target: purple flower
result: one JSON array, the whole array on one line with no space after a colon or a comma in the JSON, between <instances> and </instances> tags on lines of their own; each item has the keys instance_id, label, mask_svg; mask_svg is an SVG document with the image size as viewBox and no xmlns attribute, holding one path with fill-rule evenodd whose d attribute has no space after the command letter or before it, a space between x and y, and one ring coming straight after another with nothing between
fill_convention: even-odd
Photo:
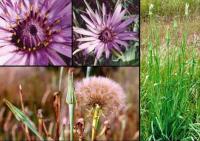
<instances>
[{"instance_id":1,"label":"purple flower","mask_svg":"<svg viewBox=\"0 0 200 141\"><path fill-rule=\"evenodd\" d=\"M71 50L71 34L71 13L71 0L1 0L0 3L0 65L64 65L68 64L70 59L72 55Z\"/></svg>"},{"instance_id":2,"label":"purple flower","mask_svg":"<svg viewBox=\"0 0 200 141\"><path fill-rule=\"evenodd\" d=\"M137 32L127 31L128 30L128 26L134 22L139 18L137 17L127 17L125 20L126 9L122 10L122 5L120 4L116 5L116 7L113 14L109 13L109 15L106 11L106 8L104 2L101 9L101 10L102 11L98 10L93 11L87 2L85 1L87 7L86 10L87 15L81 15L82 19L86 22L86 25L87 29L76 27L73 28L75 32L80 34L84 36L76 40L82 43L79 44L77 51L76 49L73 54L83 50L87 53L93 52L96 54L96 58L98 59L105 53L106 58L110 58L109 57L112 51L117 51L121 53L122 51L122 47L128 48L128 44L127 41L129 40L138 41L138 34Z\"/></svg>"}]
</instances>

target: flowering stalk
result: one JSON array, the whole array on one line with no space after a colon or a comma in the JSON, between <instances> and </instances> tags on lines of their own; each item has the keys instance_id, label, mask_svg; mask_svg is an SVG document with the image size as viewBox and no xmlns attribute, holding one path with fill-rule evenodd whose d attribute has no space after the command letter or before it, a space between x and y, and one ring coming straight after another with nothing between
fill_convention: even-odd
<instances>
[{"instance_id":1,"label":"flowering stalk","mask_svg":"<svg viewBox=\"0 0 200 141\"><path fill-rule=\"evenodd\" d=\"M73 74L70 70L68 73L68 89L67 94L66 101L68 104L69 108L69 112L70 128L70 141L73 141L73 133L74 117L74 108L76 103L76 99L74 93L73 78Z\"/></svg>"},{"instance_id":2,"label":"flowering stalk","mask_svg":"<svg viewBox=\"0 0 200 141\"><path fill-rule=\"evenodd\" d=\"M94 141L96 137L96 133L98 124L100 117L101 113L101 109L99 105L97 103L94 110L93 120L92 125L92 141Z\"/></svg>"},{"instance_id":3,"label":"flowering stalk","mask_svg":"<svg viewBox=\"0 0 200 141\"><path fill-rule=\"evenodd\" d=\"M23 100L22 87L23 86L19 85L19 92L20 98L21 108L24 113L25 113L25 110ZM27 126L25 125L24 127L25 133L27 137L27 140L30 141L31 141L31 139L29 131Z\"/></svg>"}]
</instances>

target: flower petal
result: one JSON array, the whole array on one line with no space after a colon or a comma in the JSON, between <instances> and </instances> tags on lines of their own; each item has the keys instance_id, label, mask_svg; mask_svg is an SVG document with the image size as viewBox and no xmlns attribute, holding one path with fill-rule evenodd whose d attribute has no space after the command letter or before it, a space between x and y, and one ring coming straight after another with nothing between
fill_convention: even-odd
<instances>
[{"instance_id":1,"label":"flower petal","mask_svg":"<svg viewBox=\"0 0 200 141\"><path fill-rule=\"evenodd\" d=\"M72 58L72 51L71 47L64 45L65 44L52 43L49 47L54 50L61 54L70 58Z\"/></svg>"},{"instance_id":2,"label":"flower petal","mask_svg":"<svg viewBox=\"0 0 200 141\"><path fill-rule=\"evenodd\" d=\"M118 31L119 32L124 30L125 27L126 29L128 25L132 23L133 23L134 19L134 17L130 17L132 18L129 18L117 26L115 27L116 31Z\"/></svg>"},{"instance_id":3,"label":"flower petal","mask_svg":"<svg viewBox=\"0 0 200 141\"><path fill-rule=\"evenodd\" d=\"M36 52L36 65L48 65L49 63L48 57L47 56L45 52L47 51L45 50L41 50L38 52Z\"/></svg>"},{"instance_id":4,"label":"flower petal","mask_svg":"<svg viewBox=\"0 0 200 141\"><path fill-rule=\"evenodd\" d=\"M87 37L83 38L80 38L76 40L81 42L85 41L90 41L99 40L97 38L93 37Z\"/></svg>"},{"instance_id":5,"label":"flower petal","mask_svg":"<svg viewBox=\"0 0 200 141\"><path fill-rule=\"evenodd\" d=\"M115 41L114 39L115 42L121 45L126 47L127 48L128 47L128 43L124 41L116 39Z\"/></svg>"},{"instance_id":6,"label":"flower petal","mask_svg":"<svg viewBox=\"0 0 200 141\"><path fill-rule=\"evenodd\" d=\"M66 64L60 56L54 51L50 49L49 49L45 52L49 59L52 64L57 66L60 65L66 65Z\"/></svg>"},{"instance_id":7,"label":"flower petal","mask_svg":"<svg viewBox=\"0 0 200 141\"><path fill-rule=\"evenodd\" d=\"M122 5L120 4L118 4L115 10L111 20L113 22L117 19L120 14L122 7Z\"/></svg>"},{"instance_id":8,"label":"flower petal","mask_svg":"<svg viewBox=\"0 0 200 141\"><path fill-rule=\"evenodd\" d=\"M81 16L85 22L93 28L95 28L95 26L92 22L92 21L87 18L86 16L82 15Z\"/></svg>"},{"instance_id":9,"label":"flower petal","mask_svg":"<svg viewBox=\"0 0 200 141\"><path fill-rule=\"evenodd\" d=\"M121 40L131 40L138 41L139 40L138 37L138 33L136 32L124 32L117 34L117 38Z\"/></svg>"},{"instance_id":10,"label":"flower petal","mask_svg":"<svg viewBox=\"0 0 200 141\"><path fill-rule=\"evenodd\" d=\"M75 27L73 28L75 32L83 35L90 36L97 37L99 36L87 30L81 28Z\"/></svg>"},{"instance_id":11,"label":"flower petal","mask_svg":"<svg viewBox=\"0 0 200 141\"><path fill-rule=\"evenodd\" d=\"M5 65L24 65L26 64L22 64L21 61L24 57L24 55L17 53L15 53L13 57L5 63L7 64ZM25 62L24 61L24 63L25 63Z\"/></svg>"},{"instance_id":12,"label":"flower petal","mask_svg":"<svg viewBox=\"0 0 200 141\"><path fill-rule=\"evenodd\" d=\"M16 53L11 52L13 53L9 53L5 55L1 56L0 57L0 65L6 65L6 62L10 60L15 54Z\"/></svg>"},{"instance_id":13,"label":"flower petal","mask_svg":"<svg viewBox=\"0 0 200 141\"><path fill-rule=\"evenodd\" d=\"M98 60L102 55L104 51L104 46L105 48L104 44L102 44L98 47L96 57Z\"/></svg>"},{"instance_id":14,"label":"flower petal","mask_svg":"<svg viewBox=\"0 0 200 141\"><path fill-rule=\"evenodd\" d=\"M9 46L0 47L0 56L2 56L12 52L16 51L16 47L12 45L7 45ZM0 44L1 44L1 43L0 42Z\"/></svg>"}]
</instances>

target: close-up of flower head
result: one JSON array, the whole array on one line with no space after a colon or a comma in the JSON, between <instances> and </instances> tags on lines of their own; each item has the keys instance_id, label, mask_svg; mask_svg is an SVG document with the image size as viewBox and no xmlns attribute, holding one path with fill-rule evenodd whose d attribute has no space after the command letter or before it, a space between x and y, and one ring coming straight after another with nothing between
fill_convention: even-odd
<instances>
[{"instance_id":1,"label":"close-up of flower head","mask_svg":"<svg viewBox=\"0 0 200 141\"><path fill-rule=\"evenodd\" d=\"M71 20L72 13L71 11L72 5L70 0L1 0L0 3L0 65L70 65L72 56L72 43L71 39L72 35L71 31L72 29L72 18Z\"/></svg>"},{"instance_id":2,"label":"close-up of flower head","mask_svg":"<svg viewBox=\"0 0 200 141\"><path fill-rule=\"evenodd\" d=\"M137 30L130 30L130 26L134 27L134 26L138 21L138 15L131 15L127 14L129 13L127 9L123 7L122 3L116 3L115 6L114 10L107 8L108 6L103 3L101 7L100 4L97 4L97 8L93 10L89 4L85 1L86 8L84 12L80 15L83 21L86 25L86 27L82 27L76 26L73 27L74 33L76 33L78 36L76 40L78 43L78 47L74 50L73 54L75 54L81 51L83 51L85 55L90 54L94 54L95 58L96 61L100 60L100 58L111 59L109 58L113 55L118 56L122 54L132 46L129 43L129 41L139 42L139 35Z\"/></svg>"},{"instance_id":3,"label":"close-up of flower head","mask_svg":"<svg viewBox=\"0 0 200 141\"><path fill-rule=\"evenodd\" d=\"M104 77L97 77L93 76L95 77L90 77L86 78L81 81L77 82L75 85L75 93L77 97L78 108L87 112L87 110L91 110L93 108L97 105L102 109L103 114L107 119L111 119L118 114L120 110L125 107L125 98L126 96L121 86L116 82L108 78Z\"/></svg>"}]
</instances>

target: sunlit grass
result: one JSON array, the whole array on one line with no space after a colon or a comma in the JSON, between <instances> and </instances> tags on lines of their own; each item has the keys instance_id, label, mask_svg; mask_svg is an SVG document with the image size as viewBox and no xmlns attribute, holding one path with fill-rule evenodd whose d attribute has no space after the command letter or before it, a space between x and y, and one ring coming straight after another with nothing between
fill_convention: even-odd
<instances>
[{"instance_id":1,"label":"sunlit grass","mask_svg":"<svg viewBox=\"0 0 200 141\"><path fill-rule=\"evenodd\" d=\"M157 13L157 15L162 16L172 16L170 17L182 16L185 14L183 13L185 9L185 3L188 3L189 5L190 10L189 13L194 13L198 15L198 14L200 11L200 6L199 8L200 2L200 0L141 0L141 6L140 4L142 16L145 17L148 15L149 9L149 5L152 4L154 5L155 9L154 8L154 13Z\"/></svg>"},{"instance_id":2,"label":"sunlit grass","mask_svg":"<svg viewBox=\"0 0 200 141\"><path fill-rule=\"evenodd\" d=\"M147 47L142 49L141 58L141 140L148 140L199 140L200 138L200 89L200 59L198 47L194 44L190 44L187 42L188 38L187 24L190 23L186 19L180 34L179 31L179 24L174 20L171 24L161 25L160 24L155 17L151 17L149 25L147 26L148 32L145 39L145 43L141 45ZM164 28L159 28L160 25Z\"/></svg>"}]
</instances>

